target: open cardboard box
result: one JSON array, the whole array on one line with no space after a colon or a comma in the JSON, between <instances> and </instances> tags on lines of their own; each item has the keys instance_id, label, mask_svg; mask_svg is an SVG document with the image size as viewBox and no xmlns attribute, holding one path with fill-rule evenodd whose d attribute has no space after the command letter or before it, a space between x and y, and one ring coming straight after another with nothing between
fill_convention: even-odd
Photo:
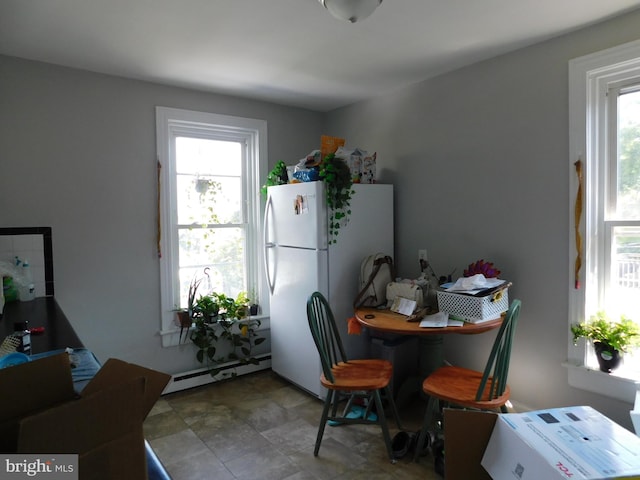
<instances>
[{"instance_id":1,"label":"open cardboard box","mask_svg":"<svg viewBox=\"0 0 640 480\"><path fill-rule=\"evenodd\" d=\"M511 480L515 478L523 480L582 479L594 480L613 479L640 480L640 438L588 406L576 406L503 415L495 413L446 409L444 413L445 437L445 480Z\"/></svg>"},{"instance_id":2,"label":"open cardboard box","mask_svg":"<svg viewBox=\"0 0 640 480\"><path fill-rule=\"evenodd\" d=\"M115 359L109 359L78 396L74 391L68 354L62 353L23 364L0 370L0 384L3 390L0 399L0 452L7 453L64 454L78 454L80 479L140 480L148 478L143 431L143 422L170 379L169 375Z\"/></svg>"},{"instance_id":3,"label":"open cardboard box","mask_svg":"<svg viewBox=\"0 0 640 480\"><path fill-rule=\"evenodd\" d=\"M496 413L455 409L444 409L445 444L445 480L493 480L481 465L481 461L498 416Z\"/></svg>"}]
</instances>

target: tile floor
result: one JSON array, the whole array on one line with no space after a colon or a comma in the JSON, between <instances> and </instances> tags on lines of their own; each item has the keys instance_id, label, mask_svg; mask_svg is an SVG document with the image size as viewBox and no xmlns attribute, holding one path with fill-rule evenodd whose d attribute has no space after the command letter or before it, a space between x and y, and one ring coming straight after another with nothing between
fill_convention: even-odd
<instances>
[{"instance_id":1,"label":"tile floor","mask_svg":"<svg viewBox=\"0 0 640 480\"><path fill-rule=\"evenodd\" d=\"M360 425L337 427L327 426L318 457L314 457L313 452L322 406L321 401L289 384L269 370L163 396L157 403L144 424L145 436L174 480L201 479L230 480L304 480L411 479L442 480L433 470L433 460L430 454L413 464L408 456L392 465L388 459L379 427ZM407 430L418 430L423 413L424 404L417 398L400 412L403 425ZM398 429L393 421L390 426L392 438Z\"/></svg>"}]
</instances>

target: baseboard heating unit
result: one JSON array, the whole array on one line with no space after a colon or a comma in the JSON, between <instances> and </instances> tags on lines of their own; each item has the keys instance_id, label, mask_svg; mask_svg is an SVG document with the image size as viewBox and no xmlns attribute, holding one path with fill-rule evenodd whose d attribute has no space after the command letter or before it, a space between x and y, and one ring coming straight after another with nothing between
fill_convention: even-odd
<instances>
[{"instance_id":1,"label":"baseboard heating unit","mask_svg":"<svg viewBox=\"0 0 640 480\"><path fill-rule=\"evenodd\" d=\"M237 362L230 362L216 367L221 370L219 374L214 377L211 376L208 368L202 368L176 374L173 375L171 380L163 392L163 394L167 394L229 379L234 374L238 376L244 375L271 368L271 354L256 355L256 358L259 362L258 365L251 364L243 365Z\"/></svg>"}]
</instances>

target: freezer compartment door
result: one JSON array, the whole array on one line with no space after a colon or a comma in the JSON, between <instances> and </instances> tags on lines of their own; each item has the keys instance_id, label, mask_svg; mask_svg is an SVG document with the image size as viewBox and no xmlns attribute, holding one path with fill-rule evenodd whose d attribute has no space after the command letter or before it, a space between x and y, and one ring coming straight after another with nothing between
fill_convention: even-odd
<instances>
[{"instance_id":1,"label":"freezer compartment door","mask_svg":"<svg viewBox=\"0 0 640 480\"><path fill-rule=\"evenodd\" d=\"M267 209L265 213L265 244L315 249L327 249L327 212L323 182L304 182L306 183L291 184L268 187Z\"/></svg>"},{"instance_id":2,"label":"freezer compartment door","mask_svg":"<svg viewBox=\"0 0 640 480\"><path fill-rule=\"evenodd\" d=\"M280 375L318 397L324 397L324 390L320 384L321 367L318 353L310 331L306 314L306 301L313 291L320 291L326 295L328 282L326 277L327 267L327 251L277 247L272 249L275 264L273 268L274 278L274 290L271 299L271 339L272 369Z\"/></svg>"}]
</instances>

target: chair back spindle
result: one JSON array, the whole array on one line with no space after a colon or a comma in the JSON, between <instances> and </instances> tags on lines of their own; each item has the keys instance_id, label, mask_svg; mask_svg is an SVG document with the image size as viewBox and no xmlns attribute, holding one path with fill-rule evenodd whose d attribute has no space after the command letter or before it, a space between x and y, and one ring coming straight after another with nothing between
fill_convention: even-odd
<instances>
[{"instance_id":1,"label":"chair back spindle","mask_svg":"<svg viewBox=\"0 0 640 480\"><path fill-rule=\"evenodd\" d=\"M334 383L334 379L332 371L332 367L342 362L347 362L347 357L332 312L324 296L318 292L314 292L310 297L307 306L307 316L312 335L320 356L323 372L327 380Z\"/></svg>"},{"instance_id":2,"label":"chair back spindle","mask_svg":"<svg viewBox=\"0 0 640 480\"><path fill-rule=\"evenodd\" d=\"M513 300L509 308L497 335L486 365L483 374L476 396L476 401L495 399L503 394L507 387L507 380L509 368L513 337L515 332L517 321L520 312L521 300ZM489 381L489 386L486 392L485 390Z\"/></svg>"}]
</instances>

